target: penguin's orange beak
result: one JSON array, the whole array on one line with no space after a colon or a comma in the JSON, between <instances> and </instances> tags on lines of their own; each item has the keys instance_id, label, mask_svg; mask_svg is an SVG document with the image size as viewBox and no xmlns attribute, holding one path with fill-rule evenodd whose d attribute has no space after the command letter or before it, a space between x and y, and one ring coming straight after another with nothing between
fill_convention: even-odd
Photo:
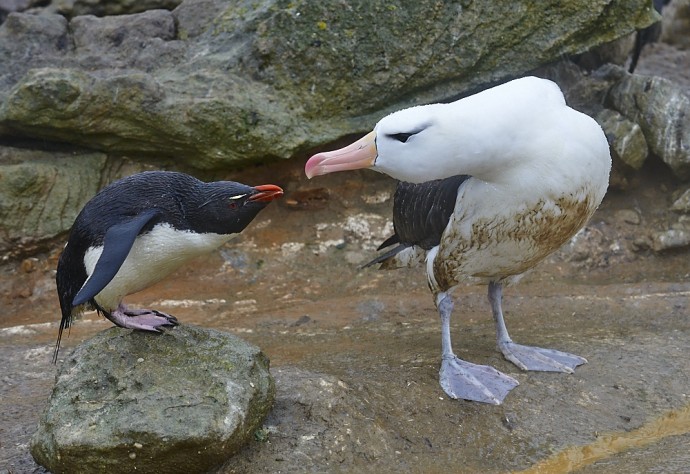
<instances>
[{"instance_id":1,"label":"penguin's orange beak","mask_svg":"<svg viewBox=\"0 0 690 474\"><path fill-rule=\"evenodd\" d=\"M248 198L248 201L269 202L280 197L284 194L283 190L278 186L270 184L255 186L253 188L259 192Z\"/></svg>"}]
</instances>

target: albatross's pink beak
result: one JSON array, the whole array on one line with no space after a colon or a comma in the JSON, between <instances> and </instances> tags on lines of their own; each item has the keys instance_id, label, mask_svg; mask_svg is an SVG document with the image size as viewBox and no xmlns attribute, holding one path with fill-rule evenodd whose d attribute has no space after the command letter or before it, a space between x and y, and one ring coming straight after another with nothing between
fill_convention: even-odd
<instances>
[{"instance_id":1,"label":"albatross's pink beak","mask_svg":"<svg viewBox=\"0 0 690 474\"><path fill-rule=\"evenodd\" d=\"M318 153L310 158L305 165L305 174L310 179L315 176L324 175L332 172L368 168L373 166L377 156L376 141L376 133L372 131L368 134L350 145L334 151Z\"/></svg>"}]
</instances>

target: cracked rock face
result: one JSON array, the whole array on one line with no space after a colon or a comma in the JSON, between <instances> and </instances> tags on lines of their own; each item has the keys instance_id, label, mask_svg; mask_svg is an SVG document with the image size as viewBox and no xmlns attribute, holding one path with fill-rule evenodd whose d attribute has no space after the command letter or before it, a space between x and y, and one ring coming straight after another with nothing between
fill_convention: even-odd
<instances>
[{"instance_id":1,"label":"cracked rock face","mask_svg":"<svg viewBox=\"0 0 690 474\"><path fill-rule=\"evenodd\" d=\"M69 20L59 15L10 14L0 28L0 137L19 136L84 146L101 151L171 159L196 169L217 169L239 162L291 157L305 150L369 128L385 113L411 105L448 99L472 89L521 74L571 53L578 53L652 23L655 17L645 1L611 1L604 5L530 7L531 2L450 4L428 0L387 7L362 0L350 2L344 9L340 1L289 3L267 0L250 4L217 0L187 0L173 10L152 10L136 14L101 17L77 16ZM424 35L409 35L411 24Z\"/></svg>"},{"instance_id":2,"label":"cracked rock face","mask_svg":"<svg viewBox=\"0 0 690 474\"><path fill-rule=\"evenodd\" d=\"M668 165L676 175L682 179L690 179L690 116L686 113L690 108L690 99L681 88L664 78L633 75L625 75L610 89L607 99L609 105L640 125L651 151Z\"/></svg>"},{"instance_id":3,"label":"cracked rock face","mask_svg":"<svg viewBox=\"0 0 690 474\"><path fill-rule=\"evenodd\" d=\"M257 347L227 333L184 325L162 334L156 334L112 328L81 344L65 359L57 375L56 383L31 444L31 453L36 461L54 473L83 472L206 472L228 460L254 435L272 406L276 388L268 369L269 361Z\"/></svg>"}]
</instances>

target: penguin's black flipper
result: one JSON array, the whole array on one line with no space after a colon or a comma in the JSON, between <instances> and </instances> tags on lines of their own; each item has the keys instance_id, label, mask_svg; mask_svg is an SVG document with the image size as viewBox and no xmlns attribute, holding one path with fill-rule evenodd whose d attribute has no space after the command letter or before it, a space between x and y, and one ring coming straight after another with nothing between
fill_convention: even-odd
<instances>
[{"instance_id":1,"label":"penguin's black flipper","mask_svg":"<svg viewBox=\"0 0 690 474\"><path fill-rule=\"evenodd\" d=\"M105 234L103 242L103 250L90 277L76 295L72 303L72 308L87 302L96 296L115 276L127 257L136 238L144 227L152 220L160 215L160 211L156 209L147 209L126 222L111 226Z\"/></svg>"}]
</instances>

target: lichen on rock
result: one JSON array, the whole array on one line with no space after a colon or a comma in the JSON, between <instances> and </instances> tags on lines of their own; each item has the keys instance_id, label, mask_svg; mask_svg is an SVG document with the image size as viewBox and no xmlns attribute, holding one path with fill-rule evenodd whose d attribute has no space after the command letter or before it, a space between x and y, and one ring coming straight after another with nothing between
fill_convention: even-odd
<instances>
[{"instance_id":1,"label":"lichen on rock","mask_svg":"<svg viewBox=\"0 0 690 474\"><path fill-rule=\"evenodd\" d=\"M0 76L0 136L14 134L90 147L100 151L172 158L182 164L199 169L219 169L232 164L276 158L289 158L312 147L370 128L375 121L392 110L419 103L447 100L483 86L519 75L569 54L576 54L650 24L657 18L646 2L612 0L603 4L569 2L535 6L532 2L495 3L422 1L387 4L357 0L344 5L336 0L321 2L226 2L219 0L186 0L173 11L153 10L135 14L102 17L78 16L68 21L60 15L34 15L12 13L0 27L0 60L5 70Z\"/></svg>"},{"instance_id":2,"label":"lichen on rock","mask_svg":"<svg viewBox=\"0 0 690 474\"><path fill-rule=\"evenodd\" d=\"M256 347L231 334L184 325L160 334L112 328L81 344L62 362L50 400L31 444L31 453L36 461L54 473L71 472L156 472L183 473L206 472L226 461L251 439L272 406L276 388L268 369L269 359Z\"/></svg>"}]
</instances>

